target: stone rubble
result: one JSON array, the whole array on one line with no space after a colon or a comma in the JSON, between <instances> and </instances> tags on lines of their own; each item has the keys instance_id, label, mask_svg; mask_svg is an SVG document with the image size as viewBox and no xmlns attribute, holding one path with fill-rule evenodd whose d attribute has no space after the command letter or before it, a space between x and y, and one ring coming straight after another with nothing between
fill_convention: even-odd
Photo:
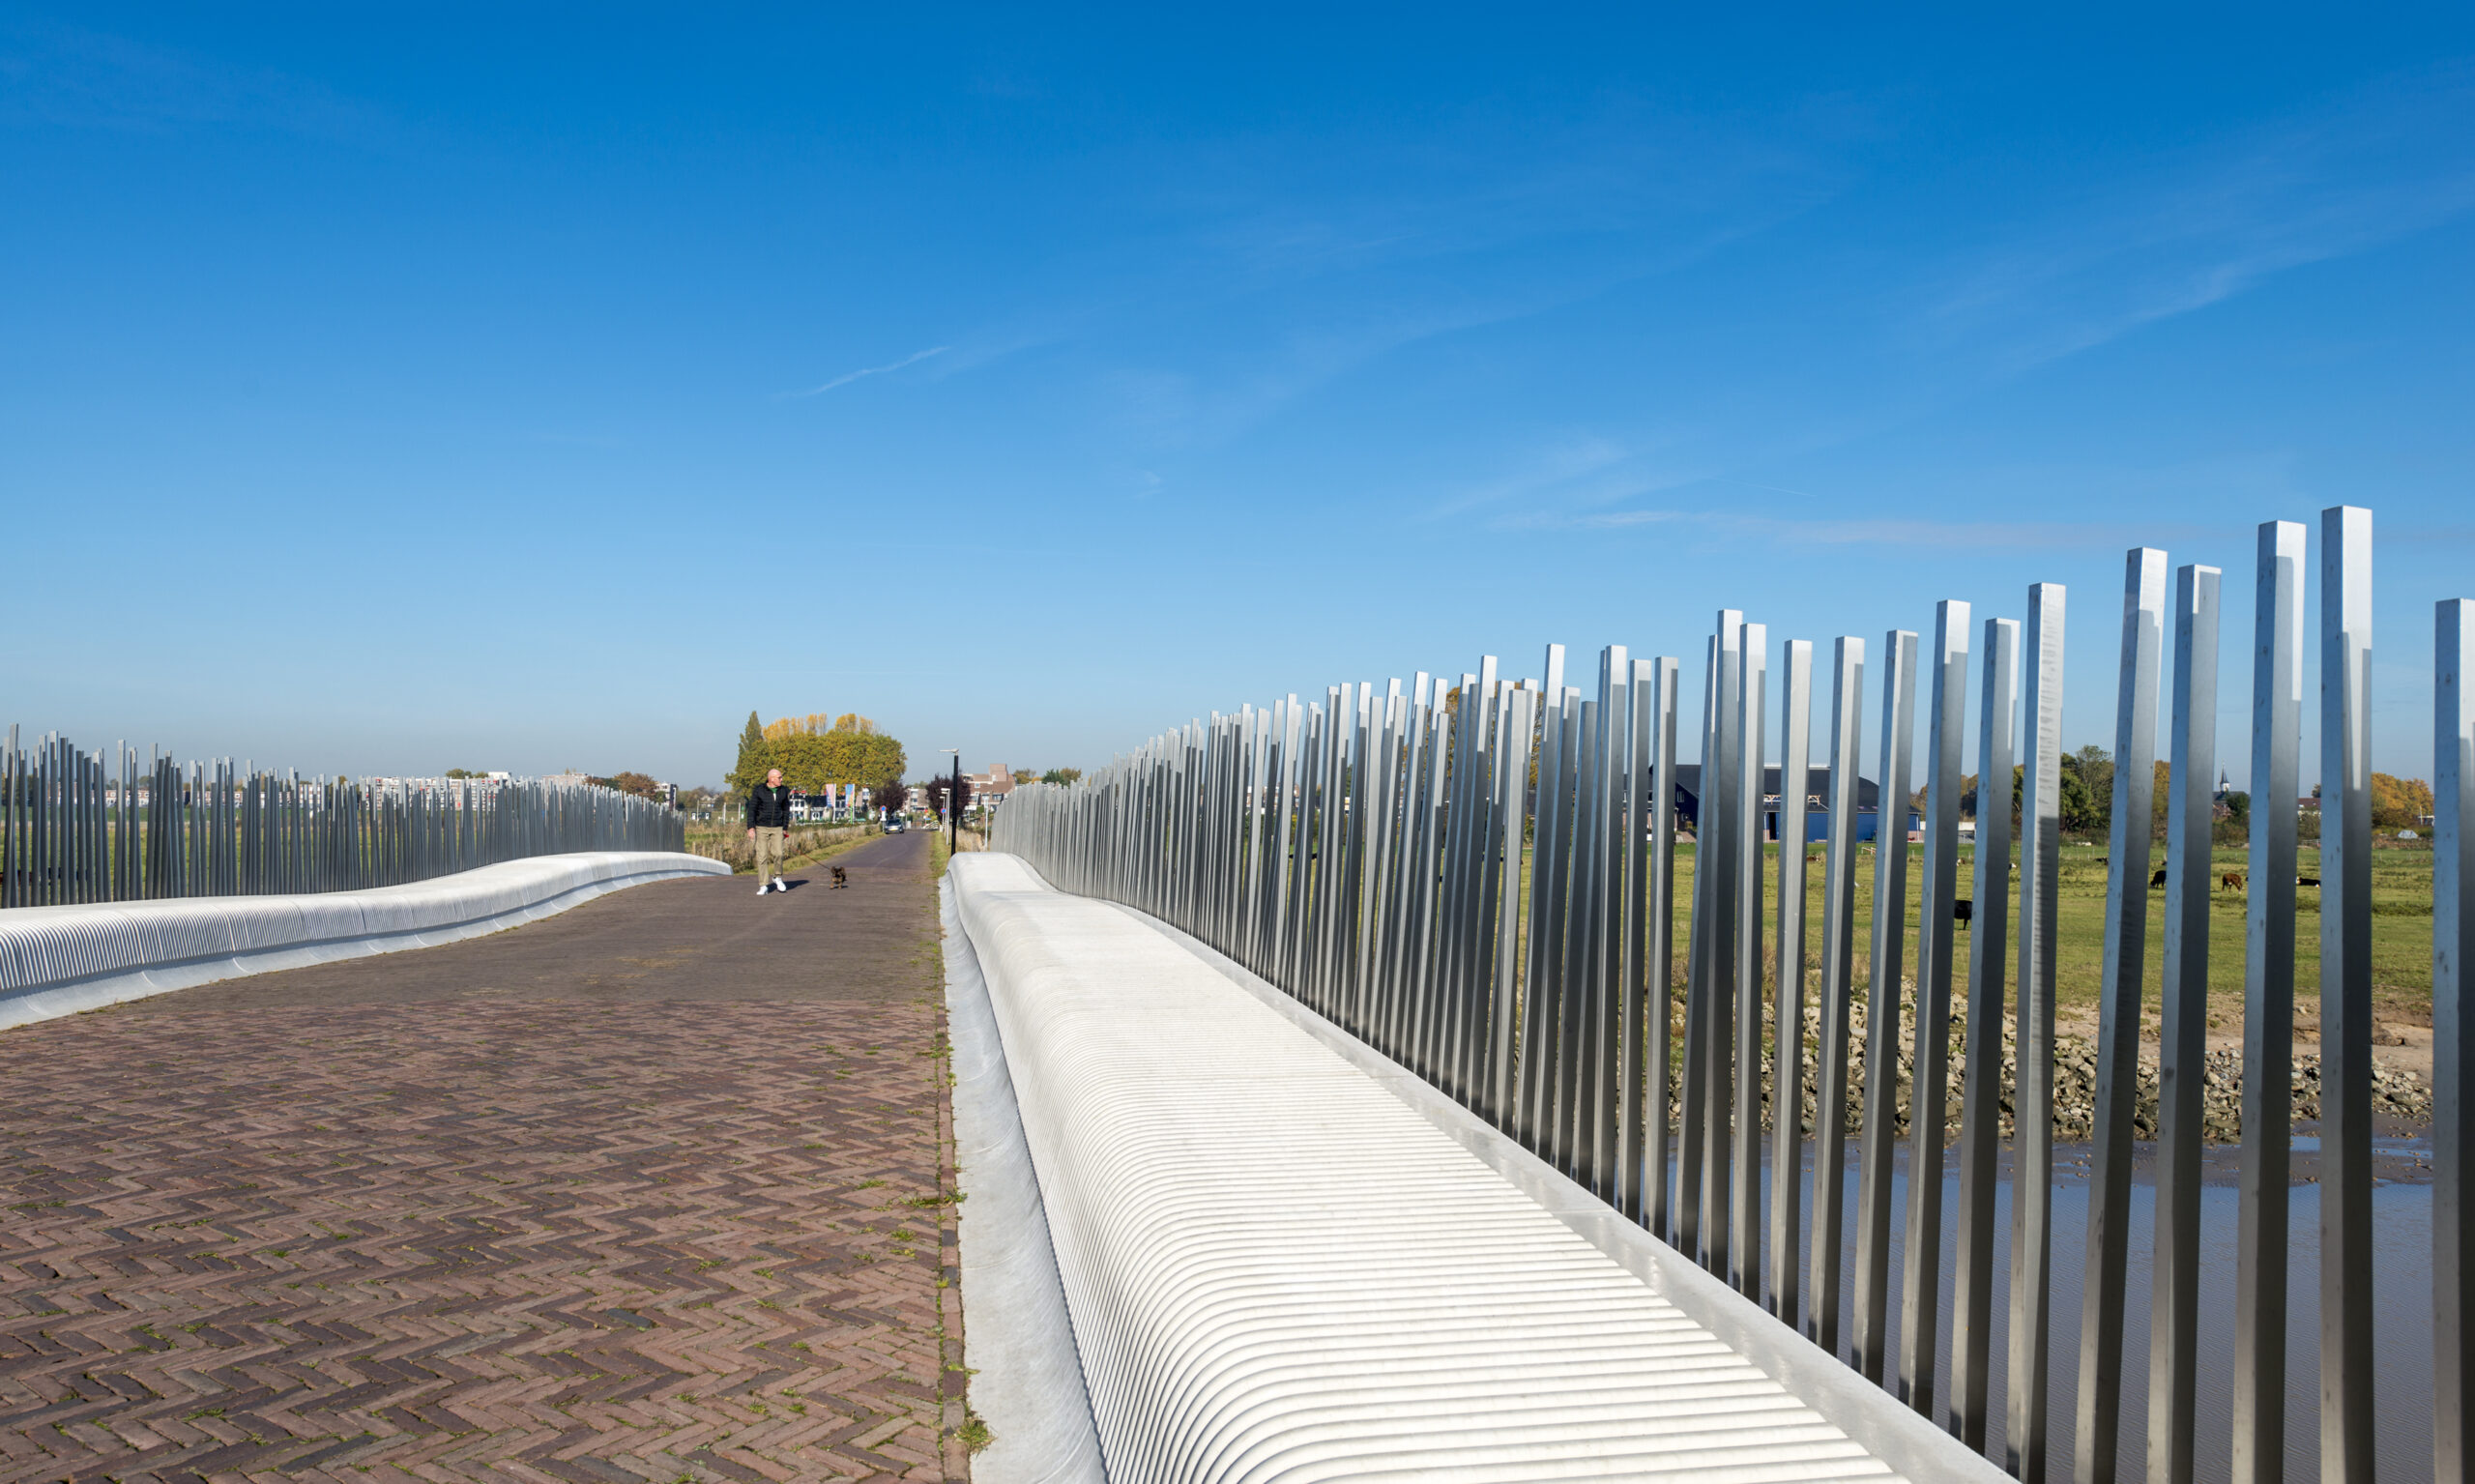
<instances>
[{"instance_id":1,"label":"stone rubble","mask_svg":"<svg viewBox=\"0 0 2475 1484\"><path fill-rule=\"evenodd\" d=\"M2083 1142L2094 1136L2098 1043L2091 1035L2065 1033L2055 1037L2053 1138L2060 1143ZM2202 1097L2202 1138L2208 1143L2231 1143L2240 1140L2243 1070L2241 1050L2229 1047L2208 1052ZM2427 1122L2434 1113L2432 1088L2413 1072L2374 1064L2373 1098L2375 1119ZM1867 1057L1867 988L1858 985L1850 1004L1849 1095L1844 1126L1851 1135L1861 1129ZM1903 981L1905 1007L1895 1072L1895 1131L1904 1136L1908 1129L1914 1061L1913 983ZM2155 1047L2142 1044L2138 1067L2133 1137L2143 1142L2157 1138L2160 1075ZM1803 1013L1802 1130L1810 1135L1816 1127L1821 1011L1809 1000ZM1945 1113L1948 1135L1956 1140L1961 1130L1966 1021L1965 1005L1954 1004L1949 1032L1949 1075ZM2298 1047L2293 1056L2291 1090L2294 1122L2315 1122L2320 1118L2320 1055ZM2007 1012L2003 1020L1999 1138L2013 1138L2017 1072L2016 1023ZM1773 1007L1765 1003L1762 1076L1766 1102L1773 1077ZM1682 1045L1683 1020L1680 1002L1671 1030L1675 1046ZM1676 1089L1671 1088L1671 1116L1675 1112Z\"/></svg>"}]
</instances>

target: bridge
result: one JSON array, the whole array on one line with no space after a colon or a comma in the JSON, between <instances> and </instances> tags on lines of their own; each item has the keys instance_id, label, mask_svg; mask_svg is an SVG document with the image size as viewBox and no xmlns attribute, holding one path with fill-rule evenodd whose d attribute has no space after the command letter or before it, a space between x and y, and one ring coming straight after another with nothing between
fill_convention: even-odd
<instances>
[{"instance_id":1,"label":"bridge","mask_svg":"<svg viewBox=\"0 0 2475 1484\"><path fill-rule=\"evenodd\" d=\"M2475 602L2435 609L2431 861L2380 909L2430 935L2434 1113L2426 1140L2392 1143L2373 1120L2369 513L2339 508L2322 522L2321 815L2311 876L2287 809L2258 814L2246 845L2239 1149L2202 1150L2220 574L2142 548L2126 557L2093 1085L2093 1137L2073 1173L2055 1144L2062 591L2032 586L2024 625L1948 601L1878 651L1880 799L1923 798L1919 829L1857 834L1866 644L1785 645L1732 609L1705 641L1695 839L1664 801L1678 766L1683 662L1602 651L1594 699L1565 683L1560 646L1531 680L1477 669L1222 713L1156 738L1071 786L1025 788L933 886L925 837L888 837L842 858L854 885L759 896L626 807L518 790L487 815L221 773L202 792L159 766L144 829L90 806L102 771L68 754L0 781L0 996L15 1197L0 1235L11 1476L1110 1479L1994 1478L2184 1481L2463 1477L2471 1386L2462 974L2475 909L2475 709L2460 683ZM2252 772L2269 800L2298 795L2304 530L2273 521L2259 530ZM2293 1023L2303 915L2318 917L2318 1047L2306 1073ZM1782 778L1805 778L1821 734L1823 851L1807 856L1806 797L1762 798L1774 720ZM2002 778L2018 761L2019 820L1988 809L1962 852L1963 777ZM2163 928L2152 1070L2143 1065L2152 915ZM2431 1177L2418 1217L2388 1187L2404 1166Z\"/></svg>"}]
</instances>

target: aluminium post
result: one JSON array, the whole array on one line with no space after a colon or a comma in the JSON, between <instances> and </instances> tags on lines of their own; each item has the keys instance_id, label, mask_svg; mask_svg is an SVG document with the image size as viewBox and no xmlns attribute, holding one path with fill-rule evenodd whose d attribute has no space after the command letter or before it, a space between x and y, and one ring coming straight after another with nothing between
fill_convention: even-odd
<instances>
[{"instance_id":1,"label":"aluminium post","mask_svg":"<svg viewBox=\"0 0 2475 1484\"><path fill-rule=\"evenodd\" d=\"M1707 1270L1723 1276L1729 1271L1732 1210L1731 1120L1735 979L1741 951L1738 809L1745 782L1741 777L1743 657L1747 626L1735 612L1725 635L1720 670L1721 703L1716 719L1716 744L1703 771L1706 855L1697 861L1697 871L1707 868L1711 882L1711 945L1702 1053L1703 1059L1701 1193L1703 1222L1696 1255Z\"/></svg>"},{"instance_id":2,"label":"aluminium post","mask_svg":"<svg viewBox=\"0 0 2475 1484\"><path fill-rule=\"evenodd\" d=\"M1463 671L1441 735L1446 743L1439 777L1436 940L1430 969L1413 991L1419 1017L1416 1046L1423 1076L1435 1087L1466 1104L1471 1100L1466 1071L1467 1007L1473 991L1481 886L1486 754L1484 691L1475 675Z\"/></svg>"},{"instance_id":3,"label":"aluminium post","mask_svg":"<svg viewBox=\"0 0 2475 1484\"><path fill-rule=\"evenodd\" d=\"M1839 1359L1839 1319L1847 1184L1846 1152L1855 921L1854 914L1865 641L1842 636L1834 645L1825 852L1822 893L1823 938L1818 993L1820 1015L1817 1076L1814 1183L1806 1334L1824 1352Z\"/></svg>"},{"instance_id":4,"label":"aluminium post","mask_svg":"<svg viewBox=\"0 0 2475 1484\"><path fill-rule=\"evenodd\" d=\"M2093 1167L2090 1187L2074 1459L2078 1484L2112 1484L2116 1474L2138 1047L2147 929L2156 724L2167 571L2165 552L2138 547L2126 556L2107 913L2102 976Z\"/></svg>"},{"instance_id":5,"label":"aluminium post","mask_svg":"<svg viewBox=\"0 0 2475 1484\"><path fill-rule=\"evenodd\" d=\"M1561 791L1562 732L1564 728L1563 646L1549 645L1546 657L1547 680L1541 691L1539 751L1529 858L1527 947L1521 1009L1517 1137L1531 1151L1545 1157L1545 1091L1552 1073L1547 1053L1552 1033L1552 879L1559 812L1555 803Z\"/></svg>"},{"instance_id":6,"label":"aluminium post","mask_svg":"<svg viewBox=\"0 0 2475 1484\"><path fill-rule=\"evenodd\" d=\"M2367 509L2336 506L2322 512L2321 815L2320 1006L2321 1099L2320 1262L2321 1478L2324 1484L2371 1484L2374 1450L2371 1125L2373 989L2371 948L2372 514Z\"/></svg>"},{"instance_id":7,"label":"aluminium post","mask_svg":"<svg viewBox=\"0 0 2475 1484\"><path fill-rule=\"evenodd\" d=\"M2215 805L2217 678L2221 571L2213 567L2187 565L2177 571L2168 819L2167 892L2164 916L2158 1142L2147 1428L2149 1484L2189 1484L2193 1476L2198 1319L2200 1155L2212 886L2209 874Z\"/></svg>"},{"instance_id":8,"label":"aluminium post","mask_svg":"<svg viewBox=\"0 0 2475 1484\"><path fill-rule=\"evenodd\" d=\"M1417 948L1431 922L1431 901L1434 886L1434 794L1429 783L1437 686L1432 676L1420 671L1415 677L1409 714L1404 787L1404 856L1399 882L1399 904L1394 927L1389 971L1393 1006L1386 1034L1391 1038L1387 1053L1404 1062L1411 1006L1422 984L1416 972Z\"/></svg>"},{"instance_id":9,"label":"aluminium post","mask_svg":"<svg viewBox=\"0 0 2475 1484\"><path fill-rule=\"evenodd\" d=\"M1562 695L1558 771L1561 784L1555 799L1556 845L1548 864L1549 978L1543 999L1549 1009L1548 1024L1542 1028L1546 1067L1542 1088L1541 1154L1567 1174L1563 1134L1567 1124L1561 1115L1573 1067L1561 1040L1570 1019L1567 926L1572 908L1575 855L1579 826L1581 744L1586 729L1580 691L1568 685Z\"/></svg>"},{"instance_id":10,"label":"aluminium post","mask_svg":"<svg viewBox=\"0 0 2475 1484\"><path fill-rule=\"evenodd\" d=\"M1491 1048L1491 1121L1508 1130L1513 1121L1515 1017L1518 1005L1518 925L1524 886L1521 864L1529 807L1529 773L1533 733L1534 691L1510 686L1504 702L1499 787L1500 847L1502 855L1499 882L1498 929L1493 966L1495 1021Z\"/></svg>"},{"instance_id":11,"label":"aluminium post","mask_svg":"<svg viewBox=\"0 0 2475 1484\"><path fill-rule=\"evenodd\" d=\"M1674 991L1676 752L1680 659L1662 655L1653 661L1656 690L1650 739L1649 780L1651 788L1647 894L1644 956L1646 1005L1644 1032L1645 1062L1643 1205L1635 1218L1652 1232L1664 1236L1672 1230L1673 1204L1669 1179Z\"/></svg>"},{"instance_id":12,"label":"aluminium post","mask_svg":"<svg viewBox=\"0 0 2475 1484\"><path fill-rule=\"evenodd\" d=\"M1629 763L1632 755L1631 664L1624 646L1612 646L1603 652L1597 773L1599 784L1589 954L1592 983L1589 1125L1587 1132L1591 1190L1601 1198L1619 1205L1617 1187L1620 1088L1626 1043L1624 1014L1631 998L1626 978L1631 963L1623 900L1631 850L1626 835Z\"/></svg>"},{"instance_id":13,"label":"aluminium post","mask_svg":"<svg viewBox=\"0 0 2475 1484\"><path fill-rule=\"evenodd\" d=\"M1505 891L1505 831L1508 820L1517 821L1516 780L1506 771L1510 743L1511 688L1495 679L1493 656L1489 656L1481 688L1486 731L1477 826L1480 860L1472 905L1472 946L1466 974L1465 1044L1461 1057L1461 1074L1471 1091L1470 1106L1494 1108L1496 1064L1494 1006L1506 959L1507 946L1518 918L1507 915L1508 905L1518 905L1518 832L1513 837L1511 867L1516 879L1509 899ZM1481 1115L1495 1120L1492 1110Z\"/></svg>"},{"instance_id":14,"label":"aluminium post","mask_svg":"<svg viewBox=\"0 0 2475 1484\"><path fill-rule=\"evenodd\" d=\"M2475 1139L2475 1106L2465 1096L2464 1080L2475 1046L2475 1022L2465 1003L2468 953L2475 942L2475 703L2464 687L2464 665L2475 653L2475 602L2456 598L2435 604L2433 1045L2434 1049L2433 1208L2434 1456L2436 1480L2464 1480L2470 1471L2466 1418L2475 1406L2475 1306L2470 1306L2468 1281L2475 1272L2475 1226L2467 1220L2466 1159Z\"/></svg>"},{"instance_id":15,"label":"aluminium post","mask_svg":"<svg viewBox=\"0 0 2475 1484\"><path fill-rule=\"evenodd\" d=\"M1952 1348L1953 1371L1947 1427L1971 1448L1982 1452L1987 1431L1993 1309L1999 1105L2003 1091L2002 1037L2011 867L2011 793L2020 625L2011 619L1985 620L1978 736L1979 757L1961 1140Z\"/></svg>"},{"instance_id":16,"label":"aluminium post","mask_svg":"<svg viewBox=\"0 0 2475 1484\"><path fill-rule=\"evenodd\" d=\"M1596 892L1600 814L1604 706L1597 700L1583 700L1579 707L1580 723L1574 730L1574 803L1570 871L1564 903L1558 1023L1561 1071L1558 1081L1557 1142L1558 1166L1576 1182L1589 1189L1588 1151L1591 1054L1596 983L1592 908Z\"/></svg>"},{"instance_id":17,"label":"aluminium post","mask_svg":"<svg viewBox=\"0 0 2475 1484\"><path fill-rule=\"evenodd\" d=\"M1768 652L1765 625L1746 624L1741 652L1732 825L1737 920L1733 1018L1732 1137L1726 1145L1729 1245L1727 1270L1731 1285L1759 1304L1762 1300L1762 1014L1763 980L1763 799Z\"/></svg>"},{"instance_id":18,"label":"aluminium post","mask_svg":"<svg viewBox=\"0 0 2475 1484\"><path fill-rule=\"evenodd\" d=\"M1784 645L1781 697L1777 966L1774 987L1772 1079L1770 1102L1772 1130L1768 1276L1766 1285L1771 1312L1791 1328L1798 1324L1803 1168L1802 1126L1807 874L1805 860L1810 777L1813 644L1797 639Z\"/></svg>"},{"instance_id":19,"label":"aluminium post","mask_svg":"<svg viewBox=\"0 0 2475 1484\"><path fill-rule=\"evenodd\" d=\"M1741 613L1722 610L1716 634L1705 643L1704 716L1699 741L1701 760L1695 827L1694 885L1690 907L1684 1042L1679 1083L1679 1126L1676 1156L1675 1226L1670 1242L1688 1256L1703 1259L1703 1178L1710 1081L1711 988L1720 955L1717 940L1721 910L1716 897L1724 873L1712 823L1718 816L1713 795L1724 733L1722 723L1733 683Z\"/></svg>"},{"instance_id":20,"label":"aluminium post","mask_svg":"<svg viewBox=\"0 0 2475 1484\"><path fill-rule=\"evenodd\" d=\"M1648 771L1656 696L1656 667L1647 660L1634 660L1630 666L1620 832L1622 843L1617 922L1619 1007L1616 1117L1615 1206L1638 1224L1644 1217L1643 1182L1645 1051L1645 1016L1650 1002L1645 983L1645 894L1648 857L1645 810L1650 807Z\"/></svg>"},{"instance_id":21,"label":"aluminium post","mask_svg":"<svg viewBox=\"0 0 2475 1484\"><path fill-rule=\"evenodd\" d=\"M1899 1387L1902 1398L1922 1415L1933 1416L1939 1321L1942 1207L1947 1124L1949 1027L1958 872L1958 821L1963 784L1969 604L1945 599L1936 605L1928 737L1927 807L1922 873L1907 1174Z\"/></svg>"},{"instance_id":22,"label":"aluminium post","mask_svg":"<svg viewBox=\"0 0 2475 1484\"><path fill-rule=\"evenodd\" d=\"M1896 1077L1907 894L1907 820L1910 798L1918 636L1914 631L1895 630L1886 633L1882 679L1882 738L1879 753L1871 965L1856 1221L1853 1344L1857 1370L1878 1384L1882 1382L1886 1353Z\"/></svg>"}]
</instances>

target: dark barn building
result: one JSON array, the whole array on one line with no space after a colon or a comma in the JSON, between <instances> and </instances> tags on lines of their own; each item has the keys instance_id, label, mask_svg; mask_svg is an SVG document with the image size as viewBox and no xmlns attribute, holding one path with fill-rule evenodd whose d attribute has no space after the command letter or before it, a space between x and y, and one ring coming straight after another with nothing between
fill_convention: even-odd
<instances>
[{"instance_id":1,"label":"dark barn building","mask_svg":"<svg viewBox=\"0 0 2475 1484\"><path fill-rule=\"evenodd\" d=\"M1698 831L1700 765L1678 763L1674 800L1679 831ZM1824 805L1828 795L1830 769L1810 768L1805 790L1808 797L1807 840L1816 842L1826 837L1828 815ZM1857 840L1875 839L1878 815L1878 784L1860 775L1857 784ZM1764 769L1762 785L1766 838L1777 838L1781 769L1775 766Z\"/></svg>"}]
</instances>

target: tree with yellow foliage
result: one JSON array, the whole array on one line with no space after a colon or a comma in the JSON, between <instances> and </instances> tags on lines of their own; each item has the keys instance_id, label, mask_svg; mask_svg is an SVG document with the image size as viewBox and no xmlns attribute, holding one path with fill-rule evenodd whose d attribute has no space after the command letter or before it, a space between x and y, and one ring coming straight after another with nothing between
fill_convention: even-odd
<instances>
[{"instance_id":1,"label":"tree with yellow foliage","mask_svg":"<svg viewBox=\"0 0 2475 1484\"><path fill-rule=\"evenodd\" d=\"M853 785L873 790L899 781L908 762L901 743L883 733L872 719L852 713L834 716L820 713L799 717L781 717L758 729L751 714L750 731L757 734L760 745L751 749L743 739L741 764L732 773L732 788L742 791L771 768L781 768L790 786L810 793L830 785Z\"/></svg>"},{"instance_id":2,"label":"tree with yellow foliage","mask_svg":"<svg viewBox=\"0 0 2475 1484\"><path fill-rule=\"evenodd\" d=\"M2382 829L2416 829L2435 811L2434 796L2428 781L2418 778L2402 779L2393 775L2375 771L2371 776L2370 785L2373 827Z\"/></svg>"}]
</instances>

